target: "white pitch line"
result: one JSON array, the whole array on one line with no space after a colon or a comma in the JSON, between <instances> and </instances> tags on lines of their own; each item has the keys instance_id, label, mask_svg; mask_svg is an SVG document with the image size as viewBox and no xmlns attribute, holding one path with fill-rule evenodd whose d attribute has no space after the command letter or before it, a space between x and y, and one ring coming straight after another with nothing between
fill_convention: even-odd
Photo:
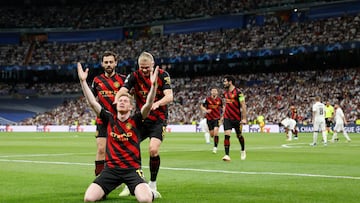
<instances>
[{"instance_id":1,"label":"white pitch line","mask_svg":"<svg viewBox=\"0 0 360 203\"><path fill-rule=\"evenodd\" d=\"M176 152L184 152L182 151L191 152L208 152L210 151L211 153L212 147L211 150L207 149L186 149L186 150L179 148L173 148L168 150L166 149L162 149L161 151L162 153L173 152L171 153ZM285 147L279 146L267 147L263 147L259 146L257 147L251 146L253 147L247 147L247 149L252 151L259 150L277 149L280 149Z\"/></svg>"},{"instance_id":2,"label":"white pitch line","mask_svg":"<svg viewBox=\"0 0 360 203\"><path fill-rule=\"evenodd\" d=\"M44 161L40 161L24 160L12 160L4 159L0 159L1 162L8 162L25 163L32 163L43 164L47 164L64 165L80 165L85 166L92 165L94 164L84 163L68 162L58 162Z\"/></svg>"},{"instance_id":3,"label":"white pitch line","mask_svg":"<svg viewBox=\"0 0 360 203\"><path fill-rule=\"evenodd\" d=\"M58 156L68 156L77 155L82 154L80 155L95 154L93 153L63 153L59 154L29 154L13 155L4 155L0 156L0 158L4 158L19 157L41 157Z\"/></svg>"},{"instance_id":4,"label":"white pitch line","mask_svg":"<svg viewBox=\"0 0 360 203\"><path fill-rule=\"evenodd\" d=\"M338 176L328 175L314 174L292 173L270 172L255 172L237 171L215 170L202 169L186 168L179 168L163 167L159 167L163 170L184 171L204 172L213 173L235 174L259 175L268 175L285 176L289 176L308 177L312 177L338 179L345 179L360 180L360 177L350 176ZM42 161L20 160L16 160L0 159L0 162L6 162L27 163L46 164L67 165L76 165L87 166L91 166L94 164L87 163L65 162L56 162ZM143 166L143 168L148 168L148 166Z\"/></svg>"},{"instance_id":5,"label":"white pitch line","mask_svg":"<svg viewBox=\"0 0 360 203\"><path fill-rule=\"evenodd\" d=\"M238 174L257 175L270 175L287 176L291 176L310 177L331 178L338 179L349 179L360 180L360 177L348 176L336 176L328 175L312 174L308 174L290 173L270 172L253 172L239 171L235 171L215 170L198 169L184 168L175 168L161 167L161 169L169 170L188 171L204 172L215 173L219 173Z\"/></svg>"},{"instance_id":6,"label":"white pitch line","mask_svg":"<svg viewBox=\"0 0 360 203\"><path fill-rule=\"evenodd\" d=\"M312 148L312 146L310 146L310 143L288 143L286 144L282 144L281 147L284 148L303 148L307 147L308 148ZM360 145L351 143L351 144L346 145L349 147L359 147ZM336 146L336 144L332 144L330 145ZM319 145L320 147L324 145Z\"/></svg>"},{"instance_id":7,"label":"white pitch line","mask_svg":"<svg viewBox=\"0 0 360 203\"><path fill-rule=\"evenodd\" d=\"M311 148L311 147L309 143L288 143L286 144L282 144L281 147L284 148L303 148L305 144L306 145L310 148Z\"/></svg>"}]
</instances>

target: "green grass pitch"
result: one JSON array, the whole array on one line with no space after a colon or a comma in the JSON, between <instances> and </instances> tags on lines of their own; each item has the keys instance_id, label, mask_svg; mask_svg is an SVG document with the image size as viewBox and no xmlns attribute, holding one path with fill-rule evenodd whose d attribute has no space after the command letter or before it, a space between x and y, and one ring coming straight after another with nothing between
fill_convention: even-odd
<instances>
[{"instance_id":1,"label":"green grass pitch","mask_svg":"<svg viewBox=\"0 0 360 203\"><path fill-rule=\"evenodd\" d=\"M284 134L245 134L247 157L245 161L240 161L240 144L233 134L231 138L231 162L223 162L221 159L224 154L223 145L223 136L221 132L218 154L212 154L212 144L206 144L202 133L167 133L161 148L161 168L158 177L158 189L163 197L154 202L181 203L216 203L259 202L263 203L276 202L308 202L347 202L360 202L360 134L349 134L353 141L347 144L341 134L339 143L330 143L325 147L321 143L316 147L308 146L312 139L312 135L303 133L298 140L287 142ZM94 178L94 161L96 149L94 133L9 133L1 132L0 137L0 203L17 203L22 202L47 203L64 202L68 203L83 202L83 196L86 189ZM106 202L136 202L134 197L118 197L121 188L110 193ZM147 141L143 141L142 146L142 153L145 176L149 178Z\"/></svg>"}]
</instances>

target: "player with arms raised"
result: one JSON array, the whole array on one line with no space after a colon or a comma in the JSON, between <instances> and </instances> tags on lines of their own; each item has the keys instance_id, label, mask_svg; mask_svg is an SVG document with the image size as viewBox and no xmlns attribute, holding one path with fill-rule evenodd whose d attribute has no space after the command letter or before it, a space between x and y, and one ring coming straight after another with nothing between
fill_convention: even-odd
<instances>
[{"instance_id":1,"label":"player with arms raised","mask_svg":"<svg viewBox=\"0 0 360 203\"><path fill-rule=\"evenodd\" d=\"M131 114L133 107L133 101L132 96L127 93L119 95L116 105L117 112L114 114L108 111L97 101L86 81L89 69L84 70L79 62L77 68L81 86L86 99L89 105L93 110L102 120L107 132L106 154L105 159L106 164L103 170L89 186L86 191L84 197L84 202L93 202L101 200L119 185L123 183L127 184L132 194L134 194L138 202L152 202L155 198L159 198L160 194L156 191L151 190L144 180L140 172L141 164L140 140L141 142L140 129L143 124L143 120L148 116L154 101L157 84L158 68L151 74L150 79L151 87L146 98L146 102L140 110L132 116Z\"/></svg>"}]
</instances>

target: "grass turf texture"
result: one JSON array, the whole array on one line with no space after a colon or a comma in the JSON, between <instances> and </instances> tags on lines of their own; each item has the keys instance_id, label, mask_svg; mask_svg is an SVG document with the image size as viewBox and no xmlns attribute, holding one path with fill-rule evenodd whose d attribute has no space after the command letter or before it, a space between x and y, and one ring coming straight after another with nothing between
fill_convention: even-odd
<instances>
[{"instance_id":1,"label":"grass turf texture","mask_svg":"<svg viewBox=\"0 0 360 203\"><path fill-rule=\"evenodd\" d=\"M246 142L247 158L244 162L240 160L240 145L235 136L231 136L231 163L220 160L224 154L223 145L223 134L220 135L219 149L217 154L212 154L212 144L206 144L202 133L167 133L161 148L161 168L158 177L158 189L164 197L155 202L185 203L190 202L203 203L238 202L359 202L360 180L360 134L350 134L352 142L347 144L340 133L340 141L334 144L330 143L325 148L320 142L316 148L308 146L312 139L312 134L300 134L300 139L289 142L285 141L285 134L245 134ZM94 133L2 133L0 135L0 178L1 182L0 203L37 202L82 202L85 190L94 178L94 161L96 149ZM136 202L135 197L117 197L121 189L117 189L110 193L106 202ZM145 176L149 178L147 145L149 141L143 141L142 146L142 153Z\"/></svg>"}]
</instances>

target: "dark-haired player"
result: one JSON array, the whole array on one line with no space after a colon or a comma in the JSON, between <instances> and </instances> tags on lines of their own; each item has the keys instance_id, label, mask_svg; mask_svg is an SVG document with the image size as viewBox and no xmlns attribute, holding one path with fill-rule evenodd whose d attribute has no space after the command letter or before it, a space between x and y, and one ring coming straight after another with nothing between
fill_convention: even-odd
<instances>
[{"instance_id":1,"label":"dark-haired player","mask_svg":"<svg viewBox=\"0 0 360 203\"><path fill-rule=\"evenodd\" d=\"M200 106L201 110L206 113L207 127L208 125L209 132L214 141L213 153L216 153L217 151L219 136L218 137L220 119L221 117L221 113L223 106L222 99L218 96L218 92L217 88L211 88L210 94L211 94L209 97L205 98L203 102Z\"/></svg>"},{"instance_id":2,"label":"dark-haired player","mask_svg":"<svg viewBox=\"0 0 360 203\"><path fill-rule=\"evenodd\" d=\"M225 76L223 80L223 84L225 89L224 93L225 101L224 121L223 126L224 124L225 137L224 139L225 155L223 158L224 161L231 161L229 154L230 150L230 138L231 132L234 127L236 134L241 146L241 160L245 160L246 158L245 144L245 140L242 134L242 126L247 123L247 119L245 97L241 90L235 86L235 78L232 76Z\"/></svg>"},{"instance_id":3,"label":"dark-haired player","mask_svg":"<svg viewBox=\"0 0 360 203\"><path fill-rule=\"evenodd\" d=\"M110 51L105 51L102 56L101 65L105 72L95 77L94 78L91 87L91 89L95 97L97 97L98 101L102 107L112 113L116 113L116 109L113 105L116 93L119 91L123 84L126 76L116 73L117 60L117 56L114 52ZM95 174L96 176L100 174L104 167L105 159L105 150L107 133L106 130L106 126L103 125L101 118L97 117L96 120L96 133L97 151L95 161Z\"/></svg>"}]
</instances>

